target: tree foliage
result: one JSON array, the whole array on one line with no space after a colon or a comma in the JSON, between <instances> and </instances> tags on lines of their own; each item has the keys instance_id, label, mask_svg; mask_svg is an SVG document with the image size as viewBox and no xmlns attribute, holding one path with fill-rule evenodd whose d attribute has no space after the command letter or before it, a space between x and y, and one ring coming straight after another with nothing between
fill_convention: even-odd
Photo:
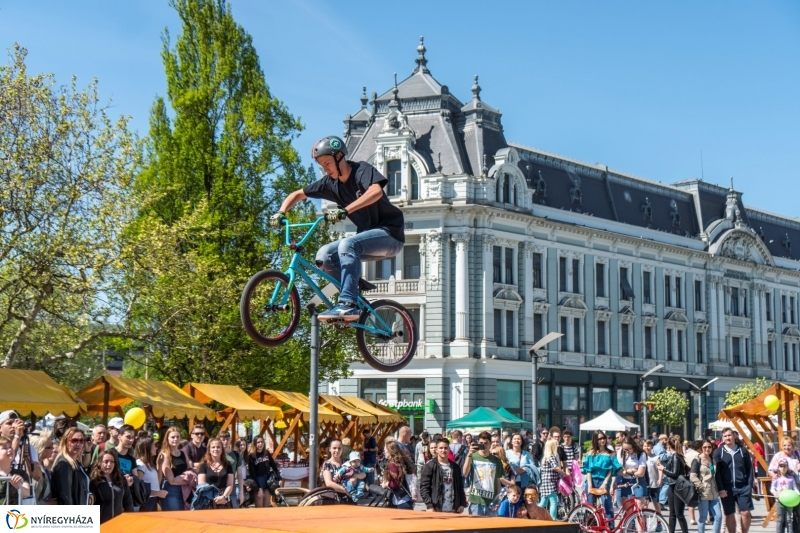
<instances>
[{"instance_id":1,"label":"tree foliage","mask_svg":"<svg viewBox=\"0 0 800 533\"><path fill-rule=\"evenodd\" d=\"M650 416L653 423L669 426L680 426L685 423L687 410L691 404L684 394L673 387L668 387L654 392L649 396L648 401L654 402L654 406Z\"/></svg>"},{"instance_id":2,"label":"tree foliage","mask_svg":"<svg viewBox=\"0 0 800 533\"><path fill-rule=\"evenodd\" d=\"M9 52L9 62L0 69L0 247L0 346L3 350L2 366L54 369L74 373L78 383L97 370L83 367L78 362L64 363L86 349L96 349L99 340L111 336L139 337L121 325L133 302L122 297L121 264L125 255L118 231L132 219L133 209L127 198L138 161L137 141L127 128L127 118L112 120L98 100L96 79L85 89L79 89L74 78L69 86L57 86L53 75L28 75L25 62L26 50L18 45ZM83 361L95 368L97 362Z\"/></svg>"},{"instance_id":3,"label":"tree foliage","mask_svg":"<svg viewBox=\"0 0 800 533\"><path fill-rule=\"evenodd\" d=\"M135 179L134 195L140 212L128 228L129 258L126 273L131 298L137 294L131 322L143 335L153 336L151 365L158 372L179 384L194 381L233 383L248 389L259 387L307 390L309 381L308 319L306 314L294 338L279 348L267 349L255 345L243 332L238 311L239 296L248 278L262 268L284 268L288 250L281 248L282 234L269 229L267 216L276 210L285 195L315 179L311 170L303 168L291 142L302 126L270 92L249 35L233 19L229 5L223 0L176 0L171 3L182 21L181 34L173 46L165 30L162 53L167 79L167 99L158 97L152 106L144 169ZM348 355L354 353L352 331L325 333L340 338L327 344L321 360L321 379L336 379L346 374ZM308 219L314 215L314 206L307 202L291 212L295 219ZM307 244L311 250L322 243L323 231Z\"/></svg>"},{"instance_id":4,"label":"tree foliage","mask_svg":"<svg viewBox=\"0 0 800 533\"><path fill-rule=\"evenodd\" d=\"M755 398L770 387L772 383L762 376L753 381L749 381L740 384L732 388L725 396L725 408L736 406L751 400Z\"/></svg>"}]
</instances>

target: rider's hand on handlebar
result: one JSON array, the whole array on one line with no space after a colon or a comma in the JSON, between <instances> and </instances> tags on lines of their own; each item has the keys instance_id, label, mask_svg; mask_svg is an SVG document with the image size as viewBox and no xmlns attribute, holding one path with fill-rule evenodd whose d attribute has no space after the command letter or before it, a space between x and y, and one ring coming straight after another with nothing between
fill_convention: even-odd
<instances>
[{"instance_id":1,"label":"rider's hand on handlebar","mask_svg":"<svg viewBox=\"0 0 800 533\"><path fill-rule=\"evenodd\" d=\"M282 212L278 212L270 217L269 222L271 226L276 227L280 227L286 219L286 215Z\"/></svg>"},{"instance_id":2,"label":"rider's hand on handlebar","mask_svg":"<svg viewBox=\"0 0 800 533\"><path fill-rule=\"evenodd\" d=\"M347 209L338 209L327 213L325 218L329 222L334 223L345 219L348 214Z\"/></svg>"}]
</instances>

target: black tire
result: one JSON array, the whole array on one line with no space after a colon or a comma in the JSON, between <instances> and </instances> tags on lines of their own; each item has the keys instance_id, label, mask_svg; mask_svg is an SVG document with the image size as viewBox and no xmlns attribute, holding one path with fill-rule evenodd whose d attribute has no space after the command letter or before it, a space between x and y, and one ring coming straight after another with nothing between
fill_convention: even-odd
<instances>
[{"instance_id":1,"label":"black tire","mask_svg":"<svg viewBox=\"0 0 800 533\"><path fill-rule=\"evenodd\" d=\"M597 517L597 511L593 506L580 504L572 509L567 516L567 522L577 524L582 531L592 531L592 528L599 528L599 520Z\"/></svg>"},{"instance_id":2,"label":"black tire","mask_svg":"<svg viewBox=\"0 0 800 533\"><path fill-rule=\"evenodd\" d=\"M668 523L664 518L653 510L647 509L642 509L640 518L638 514L634 514L625 519L621 527L621 533L651 533L664 532L668 531Z\"/></svg>"},{"instance_id":3,"label":"black tire","mask_svg":"<svg viewBox=\"0 0 800 533\"><path fill-rule=\"evenodd\" d=\"M265 347L274 347L282 344L291 338L299 323L301 310L299 294L296 287L292 286L287 303L288 309L280 310L269 307L268 303L278 283L287 288L290 280L284 273L276 270L264 270L251 277L243 290L240 301L240 317L246 332L251 339L258 344Z\"/></svg>"},{"instance_id":4,"label":"black tire","mask_svg":"<svg viewBox=\"0 0 800 533\"><path fill-rule=\"evenodd\" d=\"M410 363L416 352L418 341L417 327L412 316L406 308L396 302L389 300L379 300L369 303L374 311L381 314L381 318L392 327L401 319L403 328L397 331L403 335L399 337L380 338L361 328L356 328L357 345L366 363L377 370L384 372L394 372L402 369ZM359 318L358 324L363 325L375 322L371 312L365 309ZM406 342L398 342L397 339L401 339Z\"/></svg>"}]
</instances>

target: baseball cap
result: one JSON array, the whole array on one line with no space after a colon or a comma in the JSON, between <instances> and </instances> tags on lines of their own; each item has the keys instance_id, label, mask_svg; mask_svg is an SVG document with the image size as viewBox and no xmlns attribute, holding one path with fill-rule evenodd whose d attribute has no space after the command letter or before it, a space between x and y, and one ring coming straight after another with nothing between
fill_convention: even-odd
<instances>
[{"instance_id":1,"label":"baseball cap","mask_svg":"<svg viewBox=\"0 0 800 533\"><path fill-rule=\"evenodd\" d=\"M360 461L361 459L361 454L357 451L351 451L351 453L349 455L349 461L352 461L356 460Z\"/></svg>"},{"instance_id":2,"label":"baseball cap","mask_svg":"<svg viewBox=\"0 0 800 533\"><path fill-rule=\"evenodd\" d=\"M1 424L10 419L18 419L19 417L17 413L13 410L7 410L0 413L0 424Z\"/></svg>"},{"instance_id":3,"label":"baseball cap","mask_svg":"<svg viewBox=\"0 0 800 533\"><path fill-rule=\"evenodd\" d=\"M778 461L778 465L781 466L788 466L788 460L784 458L783 458Z\"/></svg>"},{"instance_id":4,"label":"baseball cap","mask_svg":"<svg viewBox=\"0 0 800 533\"><path fill-rule=\"evenodd\" d=\"M118 430L124 425L124 420L120 417L115 417L111 419L110 419L108 423L108 427L112 429L112 427Z\"/></svg>"}]
</instances>

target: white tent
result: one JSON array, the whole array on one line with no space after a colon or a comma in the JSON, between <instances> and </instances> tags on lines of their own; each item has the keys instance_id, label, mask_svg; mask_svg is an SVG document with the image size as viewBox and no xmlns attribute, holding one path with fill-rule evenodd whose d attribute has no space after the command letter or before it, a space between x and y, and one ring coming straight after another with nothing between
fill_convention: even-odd
<instances>
[{"instance_id":1,"label":"white tent","mask_svg":"<svg viewBox=\"0 0 800 533\"><path fill-rule=\"evenodd\" d=\"M580 431L594 431L598 430L605 431L624 431L640 427L639 425L624 419L611 409L610 409L598 417L580 425Z\"/></svg>"}]
</instances>

